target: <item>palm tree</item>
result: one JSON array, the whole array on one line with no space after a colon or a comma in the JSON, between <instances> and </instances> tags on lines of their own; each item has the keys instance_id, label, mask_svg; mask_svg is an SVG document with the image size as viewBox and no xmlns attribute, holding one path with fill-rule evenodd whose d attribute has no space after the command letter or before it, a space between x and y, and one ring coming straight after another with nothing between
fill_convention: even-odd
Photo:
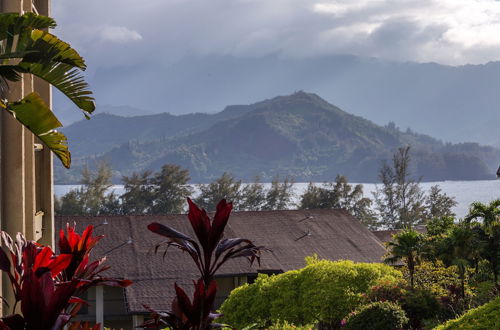
<instances>
[{"instance_id":1,"label":"palm tree","mask_svg":"<svg viewBox=\"0 0 500 330\"><path fill-rule=\"evenodd\" d=\"M475 202L471 204L468 215L466 216L465 220L470 223L471 221L476 220L481 217L482 221L482 225L485 230L489 231L490 227L499 222L500 220L500 199L496 199L491 202L487 205L479 202Z\"/></svg>"},{"instance_id":2,"label":"palm tree","mask_svg":"<svg viewBox=\"0 0 500 330\"><path fill-rule=\"evenodd\" d=\"M67 144L67 138L61 133L55 130L62 125L47 105L35 91L25 96L20 100L6 100L10 82L15 82L21 80L21 74L31 74L45 80L64 94L83 111L84 115L88 118L95 109L94 100L81 73L86 67L84 60L71 46L45 30L56 27L55 21L51 18L31 13L20 14L16 13L2 13L0 18L0 111L5 110L31 131L59 158L65 167L69 168L71 161L71 157Z\"/></svg>"},{"instance_id":3,"label":"palm tree","mask_svg":"<svg viewBox=\"0 0 500 330\"><path fill-rule=\"evenodd\" d=\"M458 270L459 276L461 283L461 296L465 298L465 279L468 267L477 259L478 254L476 235L467 222L462 222L451 228L447 235L438 243L438 257L448 266L456 266Z\"/></svg>"},{"instance_id":4,"label":"palm tree","mask_svg":"<svg viewBox=\"0 0 500 330\"><path fill-rule=\"evenodd\" d=\"M423 245L423 236L419 233L412 229L407 229L394 235L392 241L386 244L389 250L390 256L385 259L384 262L393 264L402 259L407 266L410 278L410 287L414 289L414 279L415 267L420 261Z\"/></svg>"},{"instance_id":5,"label":"palm tree","mask_svg":"<svg viewBox=\"0 0 500 330\"><path fill-rule=\"evenodd\" d=\"M498 289L499 286L498 279L498 274L500 266L500 199L496 199L487 205L479 202L472 203L468 214L465 220L470 223L478 218L483 219L475 227L480 244L480 256L488 261L494 277L494 282Z\"/></svg>"}]
</instances>

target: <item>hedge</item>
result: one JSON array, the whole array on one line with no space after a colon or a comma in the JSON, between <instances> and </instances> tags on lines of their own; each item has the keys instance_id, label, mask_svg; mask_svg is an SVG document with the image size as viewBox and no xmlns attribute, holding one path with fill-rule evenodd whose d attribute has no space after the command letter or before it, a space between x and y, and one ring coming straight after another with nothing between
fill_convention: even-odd
<instances>
[{"instance_id":1,"label":"hedge","mask_svg":"<svg viewBox=\"0 0 500 330\"><path fill-rule=\"evenodd\" d=\"M259 275L254 284L247 284L232 291L221 307L223 315L223 323L229 324L237 328L242 328L251 324L257 323L261 326L266 326L277 322L284 321L297 325L305 325L317 322L338 323L363 302L363 294L367 292L369 288L381 279L395 280L402 278L402 273L387 265L373 263L356 263L352 261L338 261L316 260L304 268L273 276Z\"/></svg>"},{"instance_id":2,"label":"hedge","mask_svg":"<svg viewBox=\"0 0 500 330\"><path fill-rule=\"evenodd\" d=\"M400 329L407 324L409 320L400 306L394 303L385 301L385 302L378 301L380 302L374 302L360 307L350 314L345 325L346 330L363 330L367 329L376 330L391 330Z\"/></svg>"},{"instance_id":3,"label":"hedge","mask_svg":"<svg viewBox=\"0 0 500 330\"><path fill-rule=\"evenodd\" d=\"M500 297L497 298L482 306L470 310L463 315L455 319L448 321L441 325L437 326L434 330L481 330L500 329Z\"/></svg>"}]
</instances>

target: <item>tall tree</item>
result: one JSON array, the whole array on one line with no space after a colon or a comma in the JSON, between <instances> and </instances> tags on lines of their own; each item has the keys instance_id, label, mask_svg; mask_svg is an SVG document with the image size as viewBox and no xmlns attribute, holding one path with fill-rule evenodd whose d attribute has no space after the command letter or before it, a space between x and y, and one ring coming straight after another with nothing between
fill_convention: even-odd
<instances>
[{"instance_id":1,"label":"tall tree","mask_svg":"<svg viewBox=\"0 0 500 330\"><path fill-rule=\"evenodd\" d=\"M184 207L185 199L192 194L192 190L188 183L190 179L188 170L184 169L177 165L171 164L167 164L161 167L160 172L156 173L150 181L152 186L154 199L151 213L156 214L183 213Z\"/></svg>"},{"instance_id":2,"label":"tall tree","mask_svg":"<svg viewBox=\"0 0 500 330\"><path fill-rule=\"evenodd\" d=\"M293 178L287 177L281 183L278 175L272 180L270 189L266 192L266 200L264 206L261 208L264 210L283 210L288 209L293 199L294 195L293 187L294 183Z\"/></svg>"},{"instance_id":3,"label":"tall tree","mask_svg":"<svg viewBox=\"0 0 500 330\"><path fill-rule=\"evenodd\" d=\"M237 180L230 173L224 172L222 176L209 184L204 184L200 185L200 195L195 199L196 204L208 211L215 211L216 207L220 200L225 199L233 204L234 208L238 209L241 199L241 194L240 189L242 184L241 180Z\"/></svg>"},{"instance_id":4,"label":"tall tree","mask_svg":"<svg viewBox=\"0 0 500 330\"><path fill-rule=\"evenodd\" d=\"M90 170L86 165L82 172L81 187L70 192L61 198L57 204L59 208L55 210L56 214L61 215L89 215L93 216L112 213L119 213L119 209L114 208L119 206L116 195L112 193L108 193L112 185L111 179L112 175L112 169L105 163L100 163L96 171Z\"/></svg>"},{"instance_id":5,"label":"tall tree","mask_svg":"<svg viewBox=\"0 0 500 330\"><path fill-rule=\"evenodd\" d=\"M138 215L143 214L150 214L152 211L152 207L154 199L153 188L150 181L152 173L151 171L146 170L138 173L134 172L130 177L124 176L122 178L125 192L120 197L122 203L121 206L124 214L134 214Z\"/></svg>"},{"instance_id":6,"label":"tall tree","mask_svg":"<svg viewBox=\"0 0 500 330\"><path fill-rule=\"evenodd\" d=\"M393 236L393 240L387 243L390 255L383 261L393 264L400 260L404 261L408 268L410 279L410 285L413 290L414 286L414 281L415 267L420 261L423 249L423 238L421 234L412 229L407 229Z\"/></svg>"},{"instance_id":7,"label":"tall tree","mask_svg":"<svg viewBox=\"0 0 500 330\"><path fill-rule=\"evenodd\" d=\"M410 146L399 148L393 156L392 165L384 163L379 173L379 178L383 186L377 188L374 194L376 204L379 215L379 225L391 229L412 228L416 225L424 223L425 219L425 196L419 184L420 180L411 179L410 163L411 159L410 154Z\"/></svg>"},{"instance_id":8,"label":"tall tree","mask_svg":"<svg viewBox=\"0 0 500 330\"><path fill-rule=\"evenodd\" d=\"M363 186L360 184L353 186L350 184L345 176L337 175L335 182L324 183L322 187L318 187L311 183L308 185L307 189L301 197L300 206L301 209L312 209L341 208L348 211L366 225L372 227L375 220L375 215L371 208L372 200L363 196Z\"/></svg>"},{"instance_id":9,"label":"tall tree","mask_svg":"<svg viewBox=\"0 0 500 330\"><path fill-rule=\"evenodd\" d=\"M260 181L260 176L256 176L253 183L247 183L241 191L241 201L238 206L238 210L249 211L260 211L264 204L266 199L264 185Z\"/></svg>"},{"instance_id":10,"label":"tall tree","mask_svg":"<svg viewBox=\"0 0 500 330\"><path fill-rule=\"evenodd\" d=\"M430 189L425 199L425 217L428 219L449 217L453 217L456 215L452 212L452 208L457 205L457 203L454 198L447 195L448 194L443 193L441 189L438 185L433 185Z\"/></svg>"},{"instance_id":11,"label":"tall tree","mask_svg":"<svg viewBox=\"0 0 500 330\"><path fill-rule=\"evenodd\" d=\"M498 274L500 270L500 199L496 199L487 205L479 202L472 203L468 214L464 220L471 224L476 228L476 232L480 245L480 257L488 261L492 273L494 278L494 283L498 289L500 286L498 282ZM475 221L482 219L479 223Z\"/></svg>"},{"instance_id":12,"label":"tall tree","mask_svg":"<svg viewBox=\"0 0 500 330\"><path fill-rule=\"evenodd\" d=\"M71 156L67 144L67 137L55 130L62 125L38 93L34 92L24 96L21 100L7 100L9 82L21 81L21 74L31 74L45 80L61 92L83 111L84 115L88 118L95 108L94 101L81 73L86 67L84 60L70 45L59 39L54 35L45 31L56 26L55 21L51 18L31 13L20 14L14 13L1 13L0 18L0 111L6 111L37 136L61 161L64 166L69 168L71 161Z\"/></svg>"}]
</instances>

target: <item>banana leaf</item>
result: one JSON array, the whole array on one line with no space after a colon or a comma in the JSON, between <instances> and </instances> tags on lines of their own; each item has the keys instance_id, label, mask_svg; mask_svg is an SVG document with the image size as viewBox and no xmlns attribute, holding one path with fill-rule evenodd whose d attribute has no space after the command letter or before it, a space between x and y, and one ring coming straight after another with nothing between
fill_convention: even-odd
<instances>
[{"instance_id":1,"label":"banana leaf","mask_svg":"<svg viewBox=\"0 0 500 330\"><path fill-rule=\"evenodd\" d=\"M6 102L2 102L1 106L5 110L9 112L22 124L41 140L61 161L66 168L69 168L71 163L71 155L67 143L67 137L63 134L55 130L63 125L60 122L43 100L36 92L29 94L19 101L10 103Z\"/></svg>"}]
</instances>

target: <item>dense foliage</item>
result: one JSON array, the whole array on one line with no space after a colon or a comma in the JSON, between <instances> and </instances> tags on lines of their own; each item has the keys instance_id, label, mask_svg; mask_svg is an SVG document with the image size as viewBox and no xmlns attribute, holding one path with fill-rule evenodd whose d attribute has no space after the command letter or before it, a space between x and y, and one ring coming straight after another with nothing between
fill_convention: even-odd
<instances>
[{"instance_id":1,"label":"dense foliage","mask_svg":"<svg viewBox=\"0 0 500 330\"><path fill-rule=\"evenodd\" d=\"M345 176L337 175L334 182L324 183L321 187L310 182L306 191L302 194L299 207L302 209L317 209L342 208L348 211L367 226L373 226L376 219L375 214L371 208L372 200L363 196L363 185L358 184L353 187L348 181Z\"/></svg>"},{"instance_id":2,"label":"dense foliage","mask_svg":"<svg viewBox=\"0 0 500 330\"><path fill-rule=\"evenodd\" d=\"M235 289L221 307L224 321L238 328L252 324L256 322L262 326L279 320L289 322L299 326L320 321L326 323L340 324L341 320L364 301L363 295L375 283L381 279L396 279L401 278L401 273L391 267L381 264L355 263L351 261L341 261L313 260L309 265L302 269L296 270L273 276L260 275L255 282Z\"/></svg>"},{"instance_id":3,"label":"dense foliage","mask_svg":"<svg viewBox=\"0 0 500 330\"><path fill-rule=\"evenodd\" d=\"M19 233L14 241L6 232L2 232L3 245L9 253L0 248L0 267L10 282L13 293L13 301L4 301L14 305L8 306L13 313L0 318L0 328L7 330L57 330L64 329L85 302L79 296L90 288L100 285L126 287L132 283L127 280L103 277L102 273L109 267L103 265L105 258L93 261L90 260L90 253L102 236L92 237L93 226L88 226L81 236L75 232L74 228L68 225L66 232L60 231L59 245L60 255L56 255L50 247L44 247L32 241L28 241ZM89 324L74 324L69 329L88 329Z\"/></svg>"},{"instance_id":4,"label":"dense foliage","mask_svg":"<svg viewBox=\"0 0 500 330\"><path fill-rule=\"evenodd\" d=\"M350 314L346 321L346 326L344 327L348 330L363 330L367 329L376 330L394 330L401 329L408 321L404 311L399 305L389 302L382 302L374 302L360 307Z\"/></svg>"},{"instance_id":5,"label":"dense foliage","mask_svg":"<svg viewBox=\"0 0 500 330\"><path fill-rule=\"evenodd\" d=\"M435 330L485 330L498 329L500 324L500 297L497 298L482 306L470 310L463 315L457 318L435 328Z\"/></svg>"}]
</instances>

